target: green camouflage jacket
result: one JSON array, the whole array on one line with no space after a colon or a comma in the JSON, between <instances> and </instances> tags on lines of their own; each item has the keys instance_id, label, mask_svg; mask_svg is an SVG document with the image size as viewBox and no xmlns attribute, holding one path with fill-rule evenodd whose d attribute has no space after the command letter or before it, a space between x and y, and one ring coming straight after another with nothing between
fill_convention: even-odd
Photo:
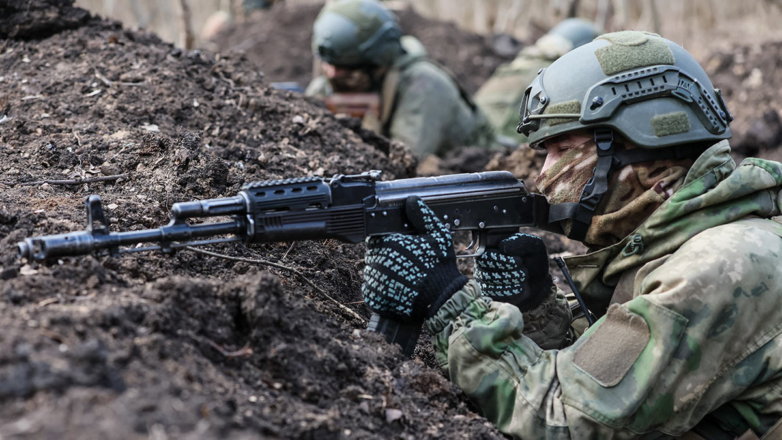
<instances>
[{"instance_id":1,"label":"green camouflage jacket","mask_svg":"<svg viewBox=\"0 0 782 440\"><path fill-rule=\"evenodd\" d=\"M544 350L526 335L525 319L516 307L484 298L474 281L452 297L426 325L433 337L437 358L444 372L470 396L486 417L506 433L522 439L581 439L670 438L684 434L708 414L725 430L738 435L749 429L762 436L782 417L782 235L780 212L781 163L749 158L736 167L726 140L711 147L696 161L682 187L631 234L618 244L566 262L589 307L604 315L569 348Z\"/></svg>"},{"instance_id":2,"label":"green camouflage jacket","mask_svg":"<svg viewBox=\"0 0 782 440\"><path fill-rule=\"evenodd\" d=\"M511 139L518 144L526 142L526 137L517 133L516 129L519 123L519 109L526 87L533 82L540 69L546 68L558 58L556 55L545 53L533 45L521 51L512 62L499 66L492 76L483 84L474 97L476 103L487 116L498 135Z\"/></svg>"},{"instance_id":3,"label":"green camouflage jacket","mask_svg":"<svg viewBox=\"0 0 782 440\"><path fill-rule=\"evenodd\" d=\"M384 81L381 94L382 106L388 109L388 115L381 115L381 134L405 143L420 159L430 154L444 155L447 151L460 146L493 146L495 138L493 128L484 114L472 101L468 93L455 81L453 76L427 58L422 45L412 37L405 36L402 41L407 53L399 58L391 68ZM325 97L333 92L324 76L313 79L305 93L309 96Z\"/></svg>"}]
</instances>

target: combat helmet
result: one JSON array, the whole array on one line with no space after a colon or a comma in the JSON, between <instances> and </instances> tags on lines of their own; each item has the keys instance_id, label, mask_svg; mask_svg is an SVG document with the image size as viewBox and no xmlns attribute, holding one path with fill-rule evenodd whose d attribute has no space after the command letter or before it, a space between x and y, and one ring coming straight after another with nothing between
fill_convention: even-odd
<instances>
[{"instance_id":1,"label":"combat helmet","mask_svg":"<svg viewBox=\"0 0 782 440\"><path fill-rule=\"evenodd\" d=\"M569 237L583 241L595 210L608 188L611 172L630 164L652 160L697 157L711 144L731 136L729 125L732 119L718 89L714 89L706 73L693 57L680 46L658 35L639 31L624 31L604 35L589 43L566 54L546 69L542 69L531 85L526 89L520 110L520 122L517 131L526 135L533 147L540 146L542 141L567 133L585 129L593 131L598 148L598 161L593 176L583 189L579 202L558 204L550 208L549 221L574 220ZM619 134L641 148L619 151L615 148L614 134Z\"/></svg>"},{"instance_id":2,"label":"combat helmet","mask_svg":"<svg viewBox=\"0 0 782 440\"><path fill-rule=\"evenodd\" d=\"M572 50L592 41L602 33L600 27L587 20L579 18L570 18L562 21L555 26L545 35L536 41L535 46L545 53L549 53L559 57Z\"/></svg>"},{"instance_id":3,"label":"combat helmet","mask_svg":"<svg viewBox=\"0 0 782 440\"><path fill-rule=\"evenodd\" d=\"M313 52L324 61L333 65L348 67L379 66L390 65L403 50L400 43L401 31L394 14L376 0L337 0L327 4L322 10L314 23L312 40Z\"/></svg>"}]
</instances>

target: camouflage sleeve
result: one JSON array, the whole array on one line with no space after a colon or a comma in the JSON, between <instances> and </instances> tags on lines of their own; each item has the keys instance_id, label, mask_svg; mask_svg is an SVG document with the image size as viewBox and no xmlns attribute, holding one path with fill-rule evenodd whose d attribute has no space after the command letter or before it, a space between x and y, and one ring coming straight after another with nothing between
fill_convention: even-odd
<instances>
[{"instance_id":1,"label":"camouflage sleeve","mask_svg":"<svg viewBox=\"0 0 782 440\"><path fill-rule=\"evenodd\" d=\"M692 428L701 418L730 402L734 413L743 415L747 427L762 435L782 414L777 402L782 401L782 293L782 239L782 226L770 231L769 220L757 220L763 224L740 223L721 226L697 235L673 254L643 265L637 274L633 300L611 306L606 315L571 346L560 350L543 350L522 332L525 322L517 307L483 298L476 283L471 282L449 300L427 324L435 346L438 361L445 374L469 395L485 416L506 433L522 439L609 438L636 438L645 434L678 437Z\"/></svg>"},{"instance_id":2,"label":"camouflage sleeve","mask_svg":"<svg viewBox=\"0 0 782 440\"><path fill-rule=\"evenodd\" d=\"M543 349L555 349L568 345L571 338L570 326L572 319L572 311L564 293L553 284L550 295L536 308L523 312L523 320L524 324L523 333Z\"/></svg>"},{"instance_id":3,"label":"camouflage sleeve","mask_svg":"<svg viewBox=\"0 0 782 440\"><path fill-rule=\"evenodd\" d=\"M318 76L312 80L305 90L305 95L315 97L321 98L325 98L331 95L333 91L330 85L327 80L324 76Z\"/></svg>"}]
</instances>

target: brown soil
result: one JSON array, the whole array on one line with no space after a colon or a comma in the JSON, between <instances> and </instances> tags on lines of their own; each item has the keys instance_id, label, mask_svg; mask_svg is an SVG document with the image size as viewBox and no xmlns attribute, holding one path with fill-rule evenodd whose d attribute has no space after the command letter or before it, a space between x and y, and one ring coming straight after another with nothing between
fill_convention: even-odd
<instances>
[{"instance_id":1,"label":"brown soil","mask_svg":"<svg viewBox=\"0 0 782 440\"><path fill-rule=\"evenodd\" d=\"M10 0L0 0L0 11L4 11L0 18L0 38L40 38L54 34L62 30L75 28L85 23L89 18L90 14L84 10L73 6L71 0L30 0L26 1Z\"/></svg>"},{"instance_id":2,"label":"brown soil","mask_svg":"<svg viewBox=\"0 0 782 440\"><path fill-rule=\"evenodd\" d=\"M245 52L248 58L260 65L269 81L297 81L305 88L312 78L313 57L311 50L312 25L321 8L321 4L282 4L227 29L215 38L215 48L224 53L234 50ZM404 34L416 36L423 43L431 57L454 72L470 93L474 93L489 77L498 65L513 58L516 52L504 50L502 54L496 50L492 40L458 28L454 24L425 18L408 8L397 12Z\"/></svg>"},{"instance_id":3,"label":"brown soil","mask_svg":"<svg viewBox=\"0 0 782 440\"><path fill-rule=\"evenodd\" d=\"M782 41L768 41L747 45L737 45L724 49L716 50L702 62L715 86L721 89L729 109L735 118L731 125L733 136L730 142L738 156L757 156L775 160L782 160L782 117L782 106L779 101L782 96L782 49Z\"/></svg>"},{"instance_id":4,"label":"brown soil","mask_svg":"<svg viewBox=\"0 0 782 440\"><path fill-rule=\"evenodd\" d=\"M185 251L170 256L153 253L106 257L65 258L44 264L21 264L14 257L14 244L28 236L83 229L85 217L83 201L88 194L101 194L114 231L155 227L166 222L168 209L173 202L233 195L245 181L312 174L326 175L382 169L388 178L412 176L416 163L403 147L357 128L355 119L339 119L301 97L269 90L261 84L257 67L242 58L180 51L148 34L125 31L116 23L92 19L84 26L39 40L0 39L0 228L0 409L0 436L4 438L372 438L502 438L494 428L467 405L463 395L437 371L422 363L432 355L424 351L417 361L405 361L395 348L362 330L366 324L330 302L289 273ZM369 314L360 297L363 246L328 241L256 246L226 245L210 248L225 254L270 260L299 269L308 279L366 319ZM46 179L73 179L127 174L117 181L71 185L32 183Z\"/></svg>"}]
</instances>

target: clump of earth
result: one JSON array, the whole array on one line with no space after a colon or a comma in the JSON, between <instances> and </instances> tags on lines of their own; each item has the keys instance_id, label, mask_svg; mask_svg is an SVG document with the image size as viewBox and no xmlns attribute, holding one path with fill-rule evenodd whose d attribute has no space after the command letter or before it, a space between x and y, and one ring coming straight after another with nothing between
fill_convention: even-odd
<instances>
[{"instance_id":1,"label":"clump of earth","mask_svg":"<svg viewBox=\"0 0 782 440\"><path fill-rule=\"evenodd\" d=\"M728 107L736 119L730 124L733 136L730 142L738 159L748 155L780 161L782 159L782 124L780 98L782 94L782 71L778 67L780 57L782 53L782 41L759 41L748 45L731 45L726 48L715 50L702 62L715 86L720 89Z\"/></svg>"}]
</instances>

